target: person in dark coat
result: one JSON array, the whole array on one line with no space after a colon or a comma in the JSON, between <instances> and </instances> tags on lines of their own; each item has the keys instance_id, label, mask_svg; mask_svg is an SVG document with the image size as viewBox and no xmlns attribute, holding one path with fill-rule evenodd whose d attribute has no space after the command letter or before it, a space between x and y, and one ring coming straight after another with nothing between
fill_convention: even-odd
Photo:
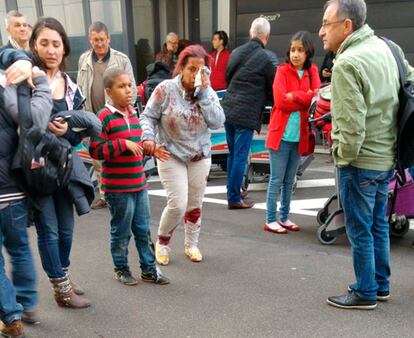
<instances>
[{"instance_id":1,"label":"person in dark coat","mask_svg":"<svg viewBox=\"0 0 414 338\"><path fill-rule=\"evenodd\" d=\"M227 162L227 197L229 209L241 209L250 208L254 205L254 201L242 200L240 194L240 190L254 131L259 132L261 128L263 108L266 102L273 102L272 86L276 69L269 54L264 51L270 35L270 23L264 18L257 18L252 23L250 30L250 41L235 49L232 53L228 63L226 72L227 92L222 102L223 107L226 118L225 127L229 154Z\"/></svg>"},{"instance_id":2,"label":"person in dark coat","mask_svg":"<svg viewBox=\"0 0 414 338\"><path fill-rule=\"evenodd\" d=\"M320 74L319 72L320 79L322 83L330 83L331 81L332 71L333 65L333 61L335 58L335 53L331 51L328 51L325 56L322 64L320 68Z\"/></svg>"}]
</instances>

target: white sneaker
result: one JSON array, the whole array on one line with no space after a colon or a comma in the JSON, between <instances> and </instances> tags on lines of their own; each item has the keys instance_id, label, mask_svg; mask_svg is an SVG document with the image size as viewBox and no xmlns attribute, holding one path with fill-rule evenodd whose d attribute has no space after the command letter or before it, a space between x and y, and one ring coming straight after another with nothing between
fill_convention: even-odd
<instances>
[{"instance_id":1,"label":"white sneaker","mask_svg":"<svg viewBox=\"0 0 414 338\"><path fill-rule=\"evenodd\" d=\"M156 260L160 265L164 265L164 266L169 264L169 254L170 250L169 246L160 244L158 240L155 245L155 254Z\"/></svg>"}]
</instances>

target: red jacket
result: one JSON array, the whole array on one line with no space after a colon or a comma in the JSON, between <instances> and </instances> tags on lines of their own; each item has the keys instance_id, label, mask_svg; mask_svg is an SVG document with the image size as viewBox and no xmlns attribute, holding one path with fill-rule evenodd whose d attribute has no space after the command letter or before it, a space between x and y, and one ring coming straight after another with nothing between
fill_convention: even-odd
<instances>
[{"instance_id":1,"label":"red jacket","mask_svg":"<svg viewBox=\"0 0 414 338\"><path fill-rule=\"evenodd\" d=\"M217 51L214 51L211 55L212 59L211 66L211 73L210 77L211 87L215 90L221 90L227 88L226 77L226 69L229 58L231 53L225 48L219 55L216 65L216 57Z\"/></svg>"},{"instance_id":2,"label":"red jacket","mask_svg":"<svg viewBox=\"0 0 414 338\"><path fill-rule=\"evenodd\" d=\"M308 110L314 95L314 91L320 87L320 80L317 66L312 64L311 69L304 71L301 79L296 69L290 64L283 64L278 67L273 85L273 89L274 105L271 114L266 141L266 147L277 152L290 116L291 112L300 111L300 129L299 152L302 155L308 149L308 136L309 132L308 119ZM293 100L289 100L285 97L287 93L293 93ZM311 85L309 74L311 74Z\"/></svg>"}]
</instances>

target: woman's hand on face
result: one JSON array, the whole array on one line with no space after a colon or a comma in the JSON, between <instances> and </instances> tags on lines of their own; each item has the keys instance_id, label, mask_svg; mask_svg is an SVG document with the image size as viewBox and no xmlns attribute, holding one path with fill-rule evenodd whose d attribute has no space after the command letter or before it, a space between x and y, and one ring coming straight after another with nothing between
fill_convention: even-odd
<instances>
[{"instance_id":1,"label":"woman's hand on face","mask_svg":"<svg viewBox=\"0 0 414 338\"><path fill-rule=\"evenodd\" d=\"M17 84L25 80L27 80L30 87L34 88L34 86L32 80L32 64L30 61L26 60L19 60L15 62L6 70L7 84Z\"/></svg>"},{"instance_id":2,"label":"woman's hand on face","mask_svg":"<svg viewBox=\"0 0 414 338\"><path fill-rule=\"evenodd\" d=\"M135 156L138 156L143 154L143 149L138 143L128 140L126 140L126 146L128 150L132 152Z\"/></svg>"},{"instance_id":3,"label":"woman's hand on face","mask_svg":"<svg viewBox=\"0 0 414 338\"><path fill-rule=\"evenodd\" d=\"M163 144L159 145L157 145L154 151L154 152L153 156L157 158L157 159L161 161L165 161L169 160L171 154L165 149L165 145Z\"/></svg>"},{"instance_id":4,"label":"woman's hand on face","mask_svg":"<svg viewBox=\"0 0 414 338\"><path fill-rule=\"evenodd\" d=\"M207 88L209 84L208 77L207 77L205 69L202 69L201 72L201 88L203 89Z\"/></svg>"},{"instance_id":5,"label":"woman's hand on face","mask_svg":"<svg viewBox=\"0 0 414 338\"><path fill-rule=\"evenodd\" d=\"M63 136L67 133L68 127L68 126L67 122L62 123L57 120L53 120L53 121L48 123L48 130L52 133L57 136Z\"/></svg>"},{"instance_id":6,"label":"woman's hand on face","mask_svg":"<svg viewBox=\"0 0 414 338\"><path fill-rule=\"evenodd\" d=\"M154 156L154 152L156 148L156 143L154 141L150 140L143 141L143 146L144 154L151 156Z\"/></svg>"}]
</instances>

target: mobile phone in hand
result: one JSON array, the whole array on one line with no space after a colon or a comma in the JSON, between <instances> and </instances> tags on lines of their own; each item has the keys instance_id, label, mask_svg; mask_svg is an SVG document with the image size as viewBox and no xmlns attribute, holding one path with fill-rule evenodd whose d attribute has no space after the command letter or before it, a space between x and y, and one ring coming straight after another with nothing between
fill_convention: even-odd
<instances>
[{"instance_id":1,"label":"mobile phone in hand","mask_svg":"<svg viewBox=\"0 0 414 338\"><path fill-rule=\"evenodd\" d=\"M66 115L68 116L61 117L57 117L55 120L60 123L62 124L67 123L67 122L72 116L70 115Z\"/></svg>"}]
</instances>

